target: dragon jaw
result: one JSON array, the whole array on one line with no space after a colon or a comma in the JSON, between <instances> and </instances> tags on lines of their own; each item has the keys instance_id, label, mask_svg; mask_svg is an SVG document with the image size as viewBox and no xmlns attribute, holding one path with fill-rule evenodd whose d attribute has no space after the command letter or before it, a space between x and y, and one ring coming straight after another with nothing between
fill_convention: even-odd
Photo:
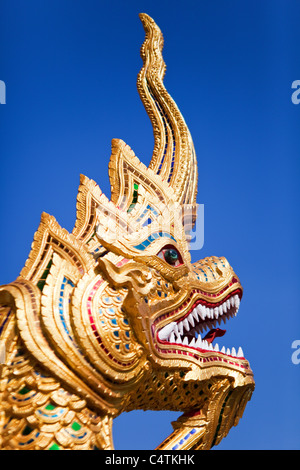
<instances>
[{"instance_id":1,"label":"dragon jaw","mask_svg":"<svg viewBox=\"0 0 300 470\"><path fill-rule=\"evenodd\" d=\"M129 317L138 316L144 319L144 327L140 324L137 329L143 329L145 335L147 326L151 332L151 339L148 332L149 357L162 367L170 367L168 360L174 366L174 357L179 367L190 368L192 363L199 369L198 379L201 380L201 374L207 368L204 378L211 374L227 374L238 372L239 380L243 381L243 377L251 378L253 374L248 361L245 357L241 346L237 347L220 347L216 339L225 334L226 330L222 329L223 325L238 314L240 304L243 292L240 282L227 261L223 258L212 257L202 261L202 268L206 265L211 269L212 262L217 265L224 264L223 273L217 268L214 274L216 278L218 270L220 274L218 278L210 282L209 288L193 276L191 272L180 279L173 285L173 293L161 300L161 295L159 290L145 299L147 307L142 309L143 314L129 313ZM158 277L160 286L166 282L170 289L170 282L162 277ZM217 367L217 371L212 369L212 366ZM192 282L192 288L188 287Z\"/></svg>"},{"instance_id":2,"label":"dragon jaw","mask_svg":"<svg viewBox=\"0 0 300 470\"><path fill-rule=\"evenodd\" d=\"M222 347L221 351L218 343L213 344L214 339L224 335L226 331L217 327L224 324L232 317L237 315L239 308L242 292L240 286L223 299L215 302L200 300L193 300L189 302L187 308L183 305L177 309L171 312L168 318L171 322L167 323L164 327L157 329L155 323L153 326L153 336L158 347L163 348L168 347L171 345L181 351L189 351L191 355L197 355L200 361L206 362L206 358L232 364L233 357L236 361L235 366L248 370L248 362L245 360L243 351L240 346L237 351L233 346L232 349ZM195 289L192 294L197 296L198 292ZM156 323L159 326L160 317Z\"/></svg>"}]
</instances>

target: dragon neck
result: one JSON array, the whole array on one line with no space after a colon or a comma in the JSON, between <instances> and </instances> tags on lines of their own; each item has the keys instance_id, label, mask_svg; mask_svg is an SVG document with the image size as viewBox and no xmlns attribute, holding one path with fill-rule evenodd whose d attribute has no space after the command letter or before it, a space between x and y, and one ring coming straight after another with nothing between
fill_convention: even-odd
<instances>
[{"instance_id":1,"label":"dragon neck","mask_svg":"<svg viewBox=\"0 0 300 470\"><path fill-rule=\"evenodd\" d=\"M113 448L112 437L112 417L98 412L89 405L86 400L48 373L27 351L19 337L15 336L11 341L9 348L6 352L6 363L2 367L0 383L1 387L0 404L3 410L0 421L1 448L11 450L21 449L48 450L70 449L79 450L105 450Z\"/></svg>"}]
</instances>

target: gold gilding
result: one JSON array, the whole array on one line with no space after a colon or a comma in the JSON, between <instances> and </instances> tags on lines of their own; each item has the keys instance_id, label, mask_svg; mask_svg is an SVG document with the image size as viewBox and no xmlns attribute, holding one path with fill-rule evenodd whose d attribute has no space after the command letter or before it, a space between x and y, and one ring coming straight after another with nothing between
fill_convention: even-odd
<instances>
[{"instance_id":1,"label":"gold gilding","mask_svg":"<svg viewBox=\"0 0 300 470\"><path fill-rule=\"evenodd\" d=\"M213 256L192 264L189 249L189 231L195 221L198 170L194 148L188 128L176 104L163 85L165 66L162 56L163 37L159 28L147 14L140 14L146 35L141 51L143 65L137 83L138 91L153 126L155 141L152 159L148 169L122 140L114 139L109 167L111 201L105 196L95 182L81 175L77 201L76 222L72 234L62 228L53 217L43 213L25 265L16 281L0 288L0 342L6 362L0 365L0 448L5 449L112 449L112 422L120 413L134 409L183 411L183 415L173 424L174 431L157 449L208 449L217 444L239 420L254 388L253 375L248 362L242 355L219 351L207 343L189 342L198 327L190 323L184 334L177 331L194 311L196 322L215 325L219 312L233 311L242 295L240 282L226 259ZM197 307L206 309L201 314L210 316L208 322L196 314ZM172 325L177 336L166 332ZM183 206L188 206L188 212L182 217Z\"/></svg>"}]
</instances>

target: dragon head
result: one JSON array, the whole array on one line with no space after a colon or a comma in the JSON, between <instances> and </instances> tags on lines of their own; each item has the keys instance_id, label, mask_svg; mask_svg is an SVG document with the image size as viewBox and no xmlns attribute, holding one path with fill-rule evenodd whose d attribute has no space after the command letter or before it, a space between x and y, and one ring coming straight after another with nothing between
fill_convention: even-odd
<instances>
[{"instance_id":1,"label":"dragon head","mask_svg":"<svg viewBox=\"0 0 300 470\"><path fill-rule=\"evenodd\" d=\"M163 38L160 29L148 15L140 14L147 36L140 52L144 63L138 78L138 90L153 125L155 142L153 156L148 168L143 165L128 146L122 140L112 140L112 155L109 168L112 191L111 202L103 198L97 208L96 237L107 251L98 258L99 269L115 290L126 289L122 310L128 319L137 342L142 347L140 353L145 365L142 384L130 392L123 409L129 410L137 408L183 410L185 415L174 428L193 426L197 420L199 428L203 431L203 412L205 401L213 403L216 409L215 416L219 417L225 402L231 410L228 419L211 425L209 434L207 424L205 444L198 436L198 447L202 448L217 443L237 421L254 388L253 375L242 349L219 347L216 339L227 331L219 327L226 321L237 314L242 296L242 287L238 278L225 258L212 256L192 264L189 250L190 232L196 219L197 165L193 143L185 122L176 105L163 85L165 67L162 57ZM121 265L110 260L111 252L122 258Z\"/></svg>"},{"instance_id":2,"label":"dragon head","mask_svg":"<svg viewBox=\"0 0 300 470\"><path fill-rule=\"evenodd\" d=\"M206 449L219 442L239 419L254 388L253 374L241 348L220 348L216 339L226 333L221 324L237 314L242 294L240 281L225 258L212 256L192 264L189 245L197 213L197 161L191 136L182 115L163 85L165 66L162 56L163 37L159 28L147 14L140 14L146 35L141 51L143 66L138 76L138 91L153 126L155 145L150 165L146 167L122 140L114 139L109 167L111 198L106 197L94 181L82 175L77 200L77 218L72 234L60 227L53 217L43 214L29 257L17 281L1 291L2 305L14 305L20 335L28 350L42 366L53 374L69 389L83 397L101 415L115 417L124 411L143 409L184 411L174 425L174 433L158 448L163 449Z\"/></svg>"}]
</instances>

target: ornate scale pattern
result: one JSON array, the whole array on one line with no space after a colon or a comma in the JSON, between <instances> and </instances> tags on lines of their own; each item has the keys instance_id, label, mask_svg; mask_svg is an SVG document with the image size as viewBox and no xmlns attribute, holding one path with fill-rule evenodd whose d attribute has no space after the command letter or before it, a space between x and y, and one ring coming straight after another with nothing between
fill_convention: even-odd
<instances>
[{"instance_id":1,"label":"ornate scale pattern","mask_svg":"<svg viewBox=\"0 0 300 470\"><path fill-rule=\"evenodd\" d=\"M21 449L25 450L34 449L62 450L70 448L75 449L85 449L102 448L104 440L109 447L111 443L111 434L103 435L103 421L108 421L87 409L85 401L61 387L59 382L45 374L22 349L18 348L16 353L12 354L7 363L5 373L1 383L7 383L6 392L7 398L4 421L2 427L1 436L3 449Z\"/></svg>"},{"instance_id":2,"label":"ornate scale pattern","mask_svg":"<svg viewBox=\"0 0 300 470\"><path fill-rule=\"evenodd\" d=\"M210 325L228 309L231 316L235 311L243 292L239 280L225 258L209 257L192 264L188 240L195 220L198 173L195 151L188 127L176 104L164 87L163 80L166 67L162 57L163 37L159 28L147 14L140 14L145 31L145 40L141 48L143 64L137 80L138 91L153 126L154 138L153 156L147 168L124 141L113 138L109 170L111 201L106 197L94 181L81 174L76 207L76 221L72 234L62 228L53 216L43 213L27 260L18 278L13 282L0 288L0 449L80 450L113 449L112 432L113 419L123 412L136 409L171 410L184 412L173 424L174 431L157 449L208 449L217 444L239 420L254 389L253 374L245 357L225 353L201 340L199 331L209 328L208 336L212 342L217 333Z\"/></svg>"},{"instance_id":3,"label":"ornate scale pattern","mask_svg":"<svg viewBox=\"0 0 300 470\"><path fill-rule=\"evenodd\" d=\"M130 351L130 346L132 339L131 328L130 330L129 321L122 311L122 306L126 292L117 292L111 288L107 288L104 296L101 297L101 307L99 307L99 313L100 323L107 332L108 336L108 339L116 350L124 355Z\"/></svg>"}]
</instances>

